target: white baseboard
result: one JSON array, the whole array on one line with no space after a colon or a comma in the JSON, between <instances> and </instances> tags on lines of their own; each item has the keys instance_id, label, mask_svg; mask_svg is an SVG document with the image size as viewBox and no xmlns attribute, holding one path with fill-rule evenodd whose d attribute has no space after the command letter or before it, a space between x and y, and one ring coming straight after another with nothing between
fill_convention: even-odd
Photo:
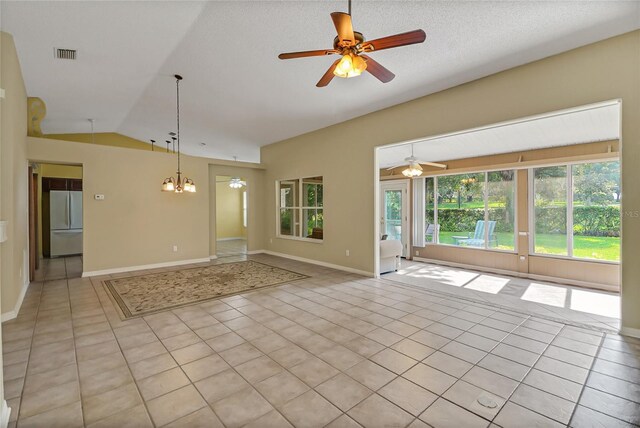
<instances>
[{"instance_id":1,"label":"white baseboard","mask_svg":"<svg viewBox=\"0 0 640 428\"><path fill-rule=\"evenodd\" d=\"M0 415L0 428L7 428L9 421L11 412L11 408L8 405L6 400L3 400L2 405L2 407Z\"/></svg>"},{"instance_id":2,"label":"white baseboard","mask_svg":"<svg viewBox=\"0 0 640 428\"><path fill-rule=\"evenodd\" d=\"M283 253L280 253L268 250L263 250L259 252L271 255L316 265L347 272L365 276L370 277L374 276L372 272L369 272L340 265L329 263L287 254ZM252 253L257 255L257 252Z\"/></svg>"},{"instance_id":3,"label":"white baseboard","mask_svg":"<svg viewBox=\"0 0 640 428\"><path fill-rule=\"evenodd\" d=\"M13 310L6 313L2 313L0 317L0 322L4 322L16 318L18 314L24 299L25 295L30 283L29 284L28 277L27 280L23 285Z\"/></svg>"},{"instance_id":4,"label":"white baseboard","mask_svg":"<svg viewBox=\"0 0 640 428\"><path fill-rule=\"evenodd\" d=\"M640 338L640 329L633 328L629 327L621 327L620 332L621 335L637 338Z\"/></svg>"},{"instance_id":5,"label":"white baseboard","mask_svg":"<svg viewBox=\"0 0 640 428\"><path fill-rule=\"evenodd\" d=\"M82 277L86 277L106 275L110 274L141 270L169 267L184 265L188 264L203 263L207 262L211 259L208 257L206 258L192 259L186 260L182 260L167 262L153 264L133 266L124 267L108 269L96 271L83 272Z\"/></svg>"},{"instance_id":6,"label":"white baseboard","mask_svg":"<svg viewBox=\"0 0 640 428\"><path fill-rule=\"evenodd\" d=\"M475 265L418 257L413 257L413 260L427 263L440 265L444 266L460 268L509 276L536 280L573 286L583 287L605 291L619 293L620 291L618 287L605 284L596 283L542 275L526 273L494 268Z\"/></svg>"},{"instance_id":7,"label":"white baseboard","mask_svg":"<svg viewBox=\"0 0 640 428\"><path fill-rule=\"evenodd\" d=\"M247 251L246 254L249 255L261 254L265 253L265 250L249 250L251 251Z\"/></svg>"},{"instance_id":8,"label":"white baseboard","mask_svg":"<svg viewBox=\"0 0 640 428\"><path fill-rule=\"evenodd\" d=\"M228 238L224 238L216 239L216 241L223 241L240 240L246 240L246 237L232 237Z\"/></svg>"},{"instance_id":9,"label":"white baseboard","mask_svg":"<svg viewBox=\"0 0 640 428\"><path fill-rule=\"evenodd\" d=\"M209 260L214 260L218 258L218 256L216 255L210 255L209 258Z\"/></svg>"}]
</instances>

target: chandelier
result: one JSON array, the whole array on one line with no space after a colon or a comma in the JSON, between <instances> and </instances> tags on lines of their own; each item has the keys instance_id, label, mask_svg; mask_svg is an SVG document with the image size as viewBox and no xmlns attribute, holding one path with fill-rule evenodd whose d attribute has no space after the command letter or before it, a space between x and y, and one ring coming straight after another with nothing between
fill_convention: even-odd
<instances>
[{"instance_id":1,"label":"chandelier","mask_svg":"<svg viewBox=\"0 0 640 428\"><path fill-rule=\"evenodd\" d=\"M180 112L179 91L179 84L182 79L181 75L174 75L176 82L177 127L177 134L173 141L177 141L177 178L172 177L165 178L162 184L162 191L179 193L188 192L195 193L196 189L195 183L190 179L186 177L182 178L182 174L180 164L180 117L179 110ZM168 140L167 142L167 152L168 150Z\"/></svg>"}]
</instances>

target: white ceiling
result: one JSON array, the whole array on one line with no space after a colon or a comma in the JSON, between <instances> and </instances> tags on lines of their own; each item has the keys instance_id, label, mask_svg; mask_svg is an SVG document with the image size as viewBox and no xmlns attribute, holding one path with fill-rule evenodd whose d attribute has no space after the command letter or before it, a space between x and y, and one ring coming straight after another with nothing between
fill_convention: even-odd
<instances>
[{"instance_id":1,"label":"white ceiling","mask_svg":"<svg viewBox=\"0 0 640 428\"><path fill-rule=\"evenodd\" d=\"M14 35L29 96L40 96L47 104L48 114L42 125L44 133L89 132L88 118L95 118L95 132L117 132L146 141L151 138L162 141L175 126L175 82L172 74L181 73L182 139L184 152L196 155L259 162L259 147L384 108L582 45L640 28L640 1L523 1L501 2L354 1L353 6L354 27L369 39L421 28L428 34L426 43L371 54L398 76L393 81L384 85L368 74L355 79L335 79L326 89L314 87L334 58L321 57L284 61L276 59L280 52L330 48L335 33L329 13L346 10L346 1L333 1L99 2L95 1L1 2L1 29ZM78 49L78 61L54 60L53 47Z\"/></svg>"},{"instance_id":2,"label":"white ceiling","mask_svg":"<svg viewBox=\"0 0 640 428\"><path fill-rule=\"evenodd\" d=\"M428 138L422 141L415 141L409 144L402 144L380 149L378 156L381 169L404 164L404 159L413 153L420 161L435 162L444 162L450 160L562 146L583 143L614 140L620 138L620 103L612 102L565 111L550 113L546 115L524 119L520 121L484 127L478 130L465 131L440 137Z\"/></svg>"}]
</instances>

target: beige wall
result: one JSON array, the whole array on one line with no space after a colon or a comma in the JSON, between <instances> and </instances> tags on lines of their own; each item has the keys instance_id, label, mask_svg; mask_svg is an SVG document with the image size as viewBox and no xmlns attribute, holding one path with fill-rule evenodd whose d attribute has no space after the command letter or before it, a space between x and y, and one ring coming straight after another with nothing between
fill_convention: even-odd
<instances>
[{"instance_id":1,"label":"beige wall","mask_svg":"<svg viewBox=\"0 0 640 428\"><path fill-rule=\"evenodd\" d=\"M73 179L82 179L82 166L55 164L40 163L38 168L40 177L70 178Z\"/></svg>"},{"instance_id":2,"label":"beige wall","mask_svg":"<svg viewBox=\"0 0 640 428\"><path fill-rule=\"evenodd\" d=\"M640 211L640 191L635 174L640 166L640 76L640 31L635 31L538 61L304 135L263 147L261 160L267 171L265 188L266 206L267 241L273 239L266 247L274 251L341 265L370 272L374 272L374 147L397 142L452 132L523 117L618 98L622 99L622 179L624 191L623 211L632 213ZM275 238L275 180L322 174L325 181L325 220L324 243L316 244ZM640 218L626 215L623 220L622 261L622 319L624 327L640 329L640 265L635 261L640 234ZM346 248L351 250L351 257L344 256Z\"/></svg>"},{"instance_id":3,"label":"beige wall","mask_svg":"<svg viewBox=\"0 0 640 428\"><path fill-rule=\"evenodd\" d=\"M170 154L39 138L27 137L28 156L31 161L53 163L63 162L83 165L83 232L84 271L89 272L133 266L206 258L209 254L208 230L209 226L208 217L209 198L208 185L208 159L182 156L182 169L186 175L194 180L199 192L179 194L161 192L160 187L163 179L170 175L175 175L176 157ZM105 194L105 200L94 200L94 194ZM172 245L178 245L178 252L173 252Z\"/></svg>"},{"instance_id":4,"label":"beige wall","mask_svg":"<svg viewBox=\"0 0 640 428\"><path fill-rule=\"evenodd\" d=\"M8 240L0 244L0 307L3 314L14 311L24 286L28 280L28 167L25 143L27 131L27 96L13 39L10 35L0 32L0 88L5 89L5 97L0 102L0 220L8 220ZM0 406L4 405L3 373L0 369ZM2 347L2 339L0 334L0 351ZM3 359L0 353L0 365Z\"/></svg>"},{"instance_id":5,"label":"beige wall","mask_svg":"<svg viewBox=\"0 0 640 428\"><path fill-rule=\"evenodd\" d=\"M13 311L24 287L28 280L28 166L25 143L27 131L27 97L19 63L12 36L2 32L1 37L1 59L0 86L5 89L5 97L2 101L0 164L0 219L8 221L8 241L0 244L1 258L0 278L1 284L1 308L3 314Z\"/></svg>"},{"instance_id":6,"label":"beige wall","mask_svg":"<svg viewBox=\"0 0 640 428\"><path fill-rule=\"evenodd\" d=\"M217 238L216 233L216 176L234 176L241 177L246 181L247 203L248 213L247 230L246 234L248 251L257 251L265 249L265 228L264 201L265 171L256 165L247 165L243 167L238 167L231 165L209 165L209 190L210 194L209 198L210 202L209 212L210 232L209 238L210 256L216 255L216 242Z\"/></svg>"},{"instance_id":7,"label":"beige wall","mask_svg":"<svg viewBox=\"0 0 640 428\"><path fill-rule=\"evenodd\" d=\"M129 148L134 149L151 151L152 147L150 143L145 142L116 133L96 133L92 135L91 133L72 133L70 134L49 134L42 136L45 138L59 140L79 142L92 144L105 145L113 147ZM165 141L157 141L154 147L154 151L163 152L167 151L167 146ZM88 122L87 126L91 125Z\"/></svg>"},{"instance_id":8,"label":"beige wall","mask_svg":"<svg viewBox=\"0 0 640 428\"><path fill-rule=\"evenodd\" d=\"M233 238L246 238L246 229L243 224L243 194L244 188L236 189L229 187L229 183L230 177L224 176L218 176L216 184L216 198L215 202L216 206L216 236L217 240ZM222 178L226 182L219 182Z\"/></svg>"},{"instance_id":9,"label":"beige wall","mask_svg":"<svg viewBox=\"0 0 640 428\"><path fill-rule=\"evenodd\" d=\"M195 181L198 192L179 194L160 192L161 180L170 175L175 175L176 156L171 154L39 138L27 137L28 159L35 162L81 164L83 169L83 201L84 231L83 235L84 271L91 272L145 265L207 258L215 253L215 175L235 175L247 178L249 215L248 222L248 250L263 249L262 192L251 190L264 188L264 172L255 164L237 163L240 167L234 166L232 162L186 156L182 156L182 168L184 173ZM99 201L94 199L94 194L104 194L106 199ZM178 252L173 252L172 245L178 245Z\"/></svg>"}]
</instances>

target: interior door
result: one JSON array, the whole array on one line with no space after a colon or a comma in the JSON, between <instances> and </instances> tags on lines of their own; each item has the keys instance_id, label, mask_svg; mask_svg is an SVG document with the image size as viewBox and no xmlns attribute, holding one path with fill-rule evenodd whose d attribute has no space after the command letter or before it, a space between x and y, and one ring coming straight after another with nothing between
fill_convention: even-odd
<instances>
[{"instance_id":1,"label":"interior door","mask_svg":"<svg viewBox=\"0 0 640 428\"><path fill-rule=\"evenodd\" d=\"M395 180L381 183L381 195L380 200L382 205L380 210L381 216L380 220L381 226L380 230L383 235L387 235L387 239L401 240L403 247L402 257L406 257L409 252L409 230L408 189L409 185L408 180Z\"/></svg>"}]
</instances>

